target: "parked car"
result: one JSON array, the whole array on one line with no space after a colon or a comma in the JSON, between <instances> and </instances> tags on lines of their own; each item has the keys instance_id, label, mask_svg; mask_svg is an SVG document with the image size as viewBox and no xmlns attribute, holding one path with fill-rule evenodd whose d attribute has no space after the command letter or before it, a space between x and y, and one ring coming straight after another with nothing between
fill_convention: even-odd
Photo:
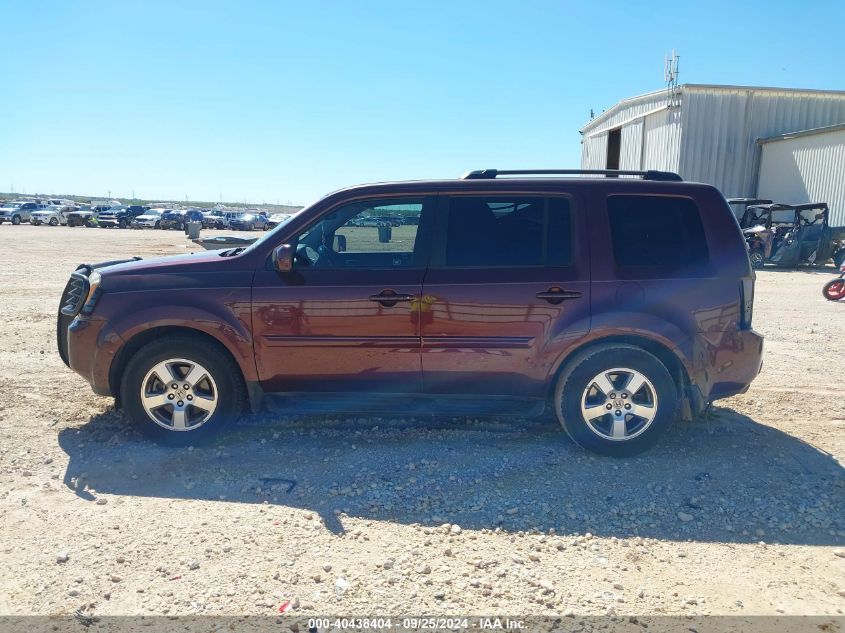
<instances>
[{"instance_id":1,"label":"parked car","mask_svg":"<svg viewBox=\"0 0 845 633\"><path fill-rule=\"evenodd\" d=\"M153 228L157 229L160 228L161 220L164 210L158 209L149 209L144 213L136 217L132 224L133 227L138 228Z\"/></svg>"},{"instance_id":2,"label":"parked car","mask_svg":"<svg viewBox=\"0 0 845 633\"><path fill-rule=\"evenodd\" d=\"M129 228L137 217L147 212L148 207L137 205L131 205L129 206L112 207L107 210L100 213L98 217L98 223L100 227L107 228Z\"/></svg>"},{"instance_id":3,"label":"parked car","mask_svg":"<svg viewBox=\"0 0 845 633\"><path fill-rule=\"evenodd\" d=\"M67 225L70 227L82 226L89 227L94 227L98 226L98 217L100 212L97 208L90 206L82 206L73 211L69 212L67 216Z\"/></svg>"},{"instance_id":4,"label":"parked car","mask_svg":"<svg viewBox=\"0 0 845 633\"><path fill-rule=\"evenodd\" d=\"M171 229L184 230L186 223L190 221L197 221L202 222L203 218L203 214L197 210L170 210L162 214L160 225L160 229Z\"/></svg>"},{"instance_id":5,"label":"parked car","mask_svg":"<svg viewBox=\"0 0 845 633\"><path fill-rule=\"evenodd\" d=\"M81 265L71 276L60 302L58 347L63 360L90 383L97 394L119 397L127 417L153 436L170 442L192 444L225 427L244 412L272 399L290 413L320 410L402 414L538 415L550 406L565 429L579 445L602 454L625 456L645 451L679 417L691 419L715 400L745 392L761 368L763 338L752 329L755 278L737 222L723 196L713 186L682 182L678 175L662 172L602 172L639 178L552 178L582 171L551 170L534 179L531 172L484 170L453 180L374 184L337 191L247 246L162 258ZM350 228L356 217L392 214L400 209L420 214L418 228L384 244L371 232Z\"/></svg>"},{"instance_id":6,"label":"parked car","mask_svg":"<svg viewBox=\"0 0 845 633\"><path fill-rule=\"evenodd\" d=\"M57 206L50 203L47 208L35 211L31 215L30 223L37 226L42 224L51 226L68 225L68 215L72 212L76 211L78 207L72 206Z\"/></svg>"},{"instance_id":7,"label":"parked car","mask_svg":"<svg viewBox=\"0 0 845 633\"><path fill-rule=\"evenodd\" d=\"M0 223L9 222L14 225L18 225L22 222L29 222L31 218L31 214L35 211L39 209L38 203L30 201L18 201L7 203L2 207L0 207Z\"/></svg>"},{"instance_id":8,"label":"parked car","mask_svg":"<svg viewBox=\"0 0 845 633\"><path fill-rule=\"evenodd\" d=\"M225 229L227 225L224 212L217 209L203 212L202 224L204 228Z\"/></svg>"},{"instance_id":9,"label":"parked car","mask_svg":"<svg viewBox=\"0 0 845 633\"><path fill-rule=\"evenodd\" d=\"M283 213L276 213L278 214L273 214L268 217L267 229L274 228L280 224L287 222L295 214Z\"/></svg>"},{"instance_id":10,"label":"parked car","mask_svg":"<svg viewBox=\"0 0 845 633\"><path fill-rule=\"evenodd\" d=\"M244 213L236 216L229 220L229 228L236 230L243 230L250 231L258 229L259 230L266 230L269 228L268 223L268 219L260 214Z\"/></svg>"}]
</instances>

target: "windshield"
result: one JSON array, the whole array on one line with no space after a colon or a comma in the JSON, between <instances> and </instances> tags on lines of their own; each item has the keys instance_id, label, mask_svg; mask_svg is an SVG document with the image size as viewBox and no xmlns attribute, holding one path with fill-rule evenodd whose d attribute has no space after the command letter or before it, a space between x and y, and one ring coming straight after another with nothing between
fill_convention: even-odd
<instances>
[{"instance_id":1,"label":"windshield","mask_svg":"<svg viewBox=\"0 0 845 633\"><path fill-rule=\"evenodd\" d=\"M22 203L7 203L2 206L2 208L12 208L10 209L20 208L22 205Z\"/></svg>"}]
</instances>

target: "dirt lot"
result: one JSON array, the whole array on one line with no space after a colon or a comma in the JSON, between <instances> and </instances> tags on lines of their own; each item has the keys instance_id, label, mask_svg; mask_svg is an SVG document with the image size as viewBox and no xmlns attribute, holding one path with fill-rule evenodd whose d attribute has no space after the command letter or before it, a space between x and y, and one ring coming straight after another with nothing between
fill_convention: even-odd
<instances>
[{"instance_id":1,"label":"dirt lot","mask_svg":"<svg viewBox=\"0 0 845 633\"><path fill-rule=\"evenodd\" d=\"M845 608L845 413L841 394L845 305L824 302L819 290L831 273L765 271L759 275L754 326L767 336L764 372L746 395L720 402L706 421L676 425L657 449L632 460L597 458L575 447L550 419L523 421L458 419L292 418L270 415L245 419L211 447L161 449L138 436L106 398L94 396L86 383L63 365L55 350L55 314L59 294L74 264L130 255L185 253L187 240L178 232L0 226L0 270L4 316L0 339L0 539L0 614L65 614L81 608L96 614L274 614L288 600L299 614L506 614L841 614Z\"/></svg>"}]
</instances>

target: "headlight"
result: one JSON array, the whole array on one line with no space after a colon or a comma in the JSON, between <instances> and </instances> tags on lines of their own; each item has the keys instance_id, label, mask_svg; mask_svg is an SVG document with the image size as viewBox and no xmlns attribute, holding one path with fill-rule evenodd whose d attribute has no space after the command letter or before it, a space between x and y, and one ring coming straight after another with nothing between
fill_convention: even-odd
<instances>
[{"instance_id":1,"label":"headlight","mask_svg":"<svg viewBox=\"0 0 845 633\"><path fill-rule=\"evenodd\" d=\"M94 271L88 278L89 288L86 300L80 314L89 315L93 312L102 293L100 286L101 276L99 272Z\"/></svg>"}]
</instances>

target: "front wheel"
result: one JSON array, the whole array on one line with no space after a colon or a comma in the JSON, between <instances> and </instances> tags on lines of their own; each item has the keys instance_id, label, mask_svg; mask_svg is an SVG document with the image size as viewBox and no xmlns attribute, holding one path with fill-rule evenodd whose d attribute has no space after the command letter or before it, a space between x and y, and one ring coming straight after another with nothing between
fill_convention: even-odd
<instances>
[{"instance_id":1,"label":"front wheel","mask_svg":"<svg viewBox=\"0 0 845 633\"><path fill-rule=\"evenodd\" d=\"M21 224L21 220L20 216L16 215L12 217L11 223L14 225L19 225Z\"/></svg>"},{"instance_id":2,"label":"front wheel","mask_svg":"<svg viewBox=\"0 0 845 633\"><path fill-rule=\"evenodd\" d=\"M559 422L574 441L582 447L599 454L617 457L626 457L636 455L652 447L678 415L678 388L664 364L652 354L635 346L623 344L608 344L591 349L569 362L559 377L554 396L555 409Z\"/></svg>"},{"instance_id":3,"label":"front wheel","mask_svg":"<svg viewBox=\"0 0 845 633\"><path fill-rule=\"evenodd\" d=\"M51 226L58 226L59 222L57 218L56 219L55 217L50 219L49 224Z\"/></svg>"},{"instance_id":4,"label":"front wheel","mask_svg":"<svg viewBox=\"0 0 845 633\"><path fill-rule=\"evenodd\" d=\"M830 301L838 301L844 297L845 297L845 279L839 278L828 282L823 286L822 293L825 298Z\"/></svg>"},{"instance_id":5,"label":"front wheel","mask_svg":"<svg viewBox=\"0 0 845 633\"><path fill-rule=\"evenodd\" d=\"M765 262L763 252L756 249L749 252L749 259L753 268L760 269L764 267Z\"/></svg>"},{"instance_id":6,"label":"front wheel","mask_svg":"<svg viewBox=\"0 0 845 633\"><path fill-rule=\"evenodd\" d=\"M220 348L203 340L190 337L167 337L144 346L129 362L122 378L120 392L122 404L127 415L143 432L164 443L186 445L201 442L238 418L244 410L245 390L239 369L231 358Z\"/></svg>"}]
</instances>

